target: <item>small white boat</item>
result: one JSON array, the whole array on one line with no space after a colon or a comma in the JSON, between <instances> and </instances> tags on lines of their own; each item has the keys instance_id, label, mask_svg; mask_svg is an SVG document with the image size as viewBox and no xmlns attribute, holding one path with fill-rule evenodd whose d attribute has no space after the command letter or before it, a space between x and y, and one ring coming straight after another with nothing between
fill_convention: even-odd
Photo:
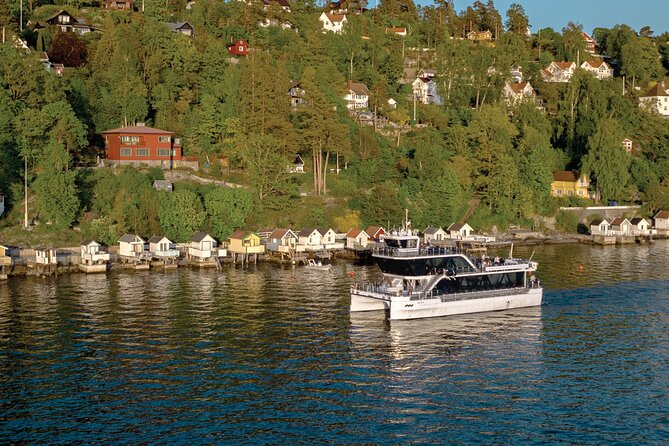
<instances>
[{"instance_id":1,"label":"small white boat","mask_svg":"<svg viewBox=\"0 0 669 446\"><path fill-rule=\"evenodd\" d=\"M320 270L330 270L331 266L330 264L323 264L320 260L316 261L313 259L308 259L308 261L306 265L305 264L305 268L309 269Z\"/></svg>"}]
</instances>

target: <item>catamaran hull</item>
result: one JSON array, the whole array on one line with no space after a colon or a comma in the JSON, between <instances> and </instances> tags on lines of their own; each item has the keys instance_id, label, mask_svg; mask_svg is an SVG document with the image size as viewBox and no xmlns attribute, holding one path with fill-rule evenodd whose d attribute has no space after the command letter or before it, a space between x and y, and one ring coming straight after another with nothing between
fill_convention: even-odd
<instances>
[{"instance_id":1,"label":"catamaran hull","mask_svg":"<svg viewBox=\"0 0 669 446\"><path fill-rule=\"evenodd\" d=\"M443 301L439 298L431 299L412 300L396 297L389 301L381 298L359 296L352 292L351 297L351 311L369 311L387 309L391 320L402 320L435 317L505 310L510 309L538 306L542 305L543 293L543 288L534 288L522 293L514 294L505 293L497 296L476 297L470 296L461 300L451 300Z\"/></svg>"},{"instance_id":2,"label":"catamaran hull","mask_svg":"<svg viewBox=\"0 0 669 446\"><path fill-rule=\"evenodd\" d=\"M351 298L350 312L364 312L371 311L388 310L390 307L390 303L388 300L384 300L380 298L367 297L352 293Z\"/></svg>"}]
</instances>

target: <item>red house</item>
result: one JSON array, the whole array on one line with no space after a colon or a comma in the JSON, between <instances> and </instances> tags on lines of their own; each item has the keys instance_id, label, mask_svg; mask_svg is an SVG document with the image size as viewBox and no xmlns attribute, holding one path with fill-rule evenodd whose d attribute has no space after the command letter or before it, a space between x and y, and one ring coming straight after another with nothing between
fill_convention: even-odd
<instances>
[{"instance_id":1,"label":"red house","mask_svg":"<svg viewBox=\"0 0 669 446\"><path fill-rule=\"evenodd\" d=\"M229 54L235 56L246 56L248 52L248 43L244 39L240 39L227 45L227 49Z\"/></svg>"},{"instance_id":2,"label":"red house","mask_svg":"<svg viewBox=\"0 0 669 446\"><path fill-rule=\"evenodd\" d=\"M136 125L119 128L102 132L105 142L107 160L109 165L132 164L138 165L143 164L158 166L169 168L173 167L175 163L182 160L182 150L180 138L173 138L173 132L153 128L142 125Z\"/></svg>"}]
</instances>

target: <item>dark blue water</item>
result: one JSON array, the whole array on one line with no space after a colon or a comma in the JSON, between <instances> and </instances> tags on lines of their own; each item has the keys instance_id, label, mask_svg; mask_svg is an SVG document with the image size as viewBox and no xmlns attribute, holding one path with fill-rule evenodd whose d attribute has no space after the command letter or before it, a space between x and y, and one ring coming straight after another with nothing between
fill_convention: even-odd
<instances>
[{"instance_id":1,"label":"dark blue water","mask_svg":"<svg viewBox=\"0 0 669 446\"><path fill-rule=\"evenodd\" d=\"M339 263L329 273L264 265L243 270L227 266L223 271L121 272L103 276L70 275L52 279L13 279L0 286L0 430L2 442L22 443L339 444L669 444L669 243L659 242L652 245L623 247L550 246L516 249L515 254L531 255L540 262L540 277L547 288L542 308L412 321L386 321L381 313L348 314L349 271L361 279L376 274L375 268Z\"/></svg>"}]
</instances>

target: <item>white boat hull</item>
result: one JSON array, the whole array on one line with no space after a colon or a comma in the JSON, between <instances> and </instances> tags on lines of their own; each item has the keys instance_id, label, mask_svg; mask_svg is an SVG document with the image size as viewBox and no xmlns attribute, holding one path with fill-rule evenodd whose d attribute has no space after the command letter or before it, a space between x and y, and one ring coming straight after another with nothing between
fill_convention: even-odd
<instances>
[{"instance_id":1,"label":"white boat hull","mask_svg":"<svg viewBox=\"0 0 669 446\"><path fill-rule=\"evenodd\" d=\"M382 296L374 297L365 297L351 293L351 311L368 311L389 309L389 319L394 320L402 320L435 317L484 312L497 311L518 308L540 306L543 298L543 288L533 288L517 294L503 293L499 295L489 295L478 297L471 295L465 295L459 300L449 300L443 301L439 298L414 300L401 296L394 296L389 300L383 300Z\"/></svg>"}]
</instances>

